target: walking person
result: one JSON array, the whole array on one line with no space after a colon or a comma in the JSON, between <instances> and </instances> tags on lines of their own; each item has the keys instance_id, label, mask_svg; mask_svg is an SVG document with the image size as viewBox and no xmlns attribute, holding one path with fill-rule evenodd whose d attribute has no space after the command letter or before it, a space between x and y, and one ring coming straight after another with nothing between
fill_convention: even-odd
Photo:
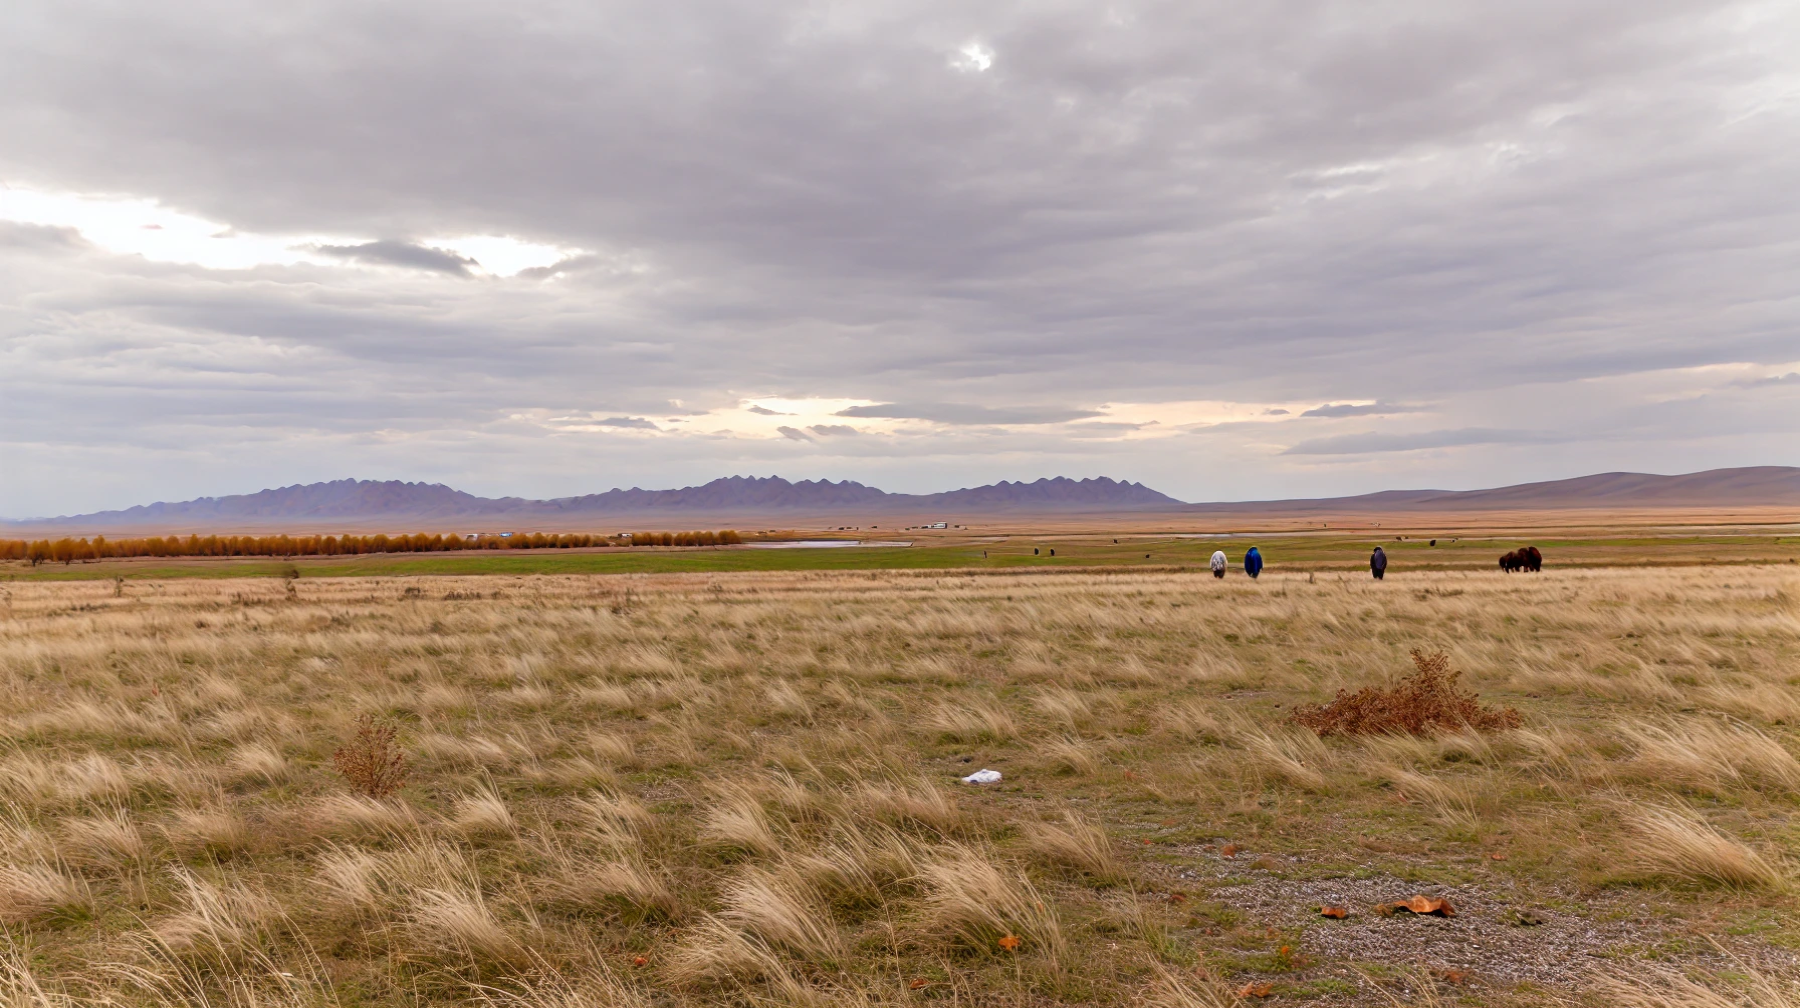
<instances>
[{"instance_id":1,"label":"walking person","mask_svg":"<svg viewBox=\"0 0 1800 1008\"><path fill-rule=\"evenodd\" d=\"M1214 552L1210 560L1210 567L1215 578L1224 578L1228 562L1225 553L1221 550Z\"/></svg>"},{"instance_id":2,"label":"walking person","mask_svg":"<svg viewBox=\"0 0 1800 1008\"><path fill-rule=\"evenodd\" d=\"M1252 546L1247 552L1244 559L1244 569L1247 575L1253 579L1258 577L1263 566L1263 559L1258 548Z\"/></svg>"},{"instance_id":3,"label":"walking person","mask_svg":"<svg viewBox=\"0 0 1800 1008\"><path fill-rule=\"evenodd\" d=\"M1383 579L1387 564L1387 557L1382 547L1376 546L1372 552L1369 563L1373 577L1377 580Z\"/></svg>"}]
</instances>

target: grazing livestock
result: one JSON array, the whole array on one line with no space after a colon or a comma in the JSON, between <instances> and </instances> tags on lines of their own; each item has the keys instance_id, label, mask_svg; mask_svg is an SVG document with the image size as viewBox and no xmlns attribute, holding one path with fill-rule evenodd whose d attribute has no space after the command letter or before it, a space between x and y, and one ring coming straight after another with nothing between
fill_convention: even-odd
<instances>
[{"instance_id":1,"label":"grazing livestock","mask_svg":"<svg viewBox=\"0 0 1800 1008\"><path fill-rule=\"evenodd\" d=\"M1502 555L1499 560L1499 568L1505 572L1525 571L1540 572L1542 567L1542 553L1535 547L1524 547Z\"/></svg>"}]
</instances>

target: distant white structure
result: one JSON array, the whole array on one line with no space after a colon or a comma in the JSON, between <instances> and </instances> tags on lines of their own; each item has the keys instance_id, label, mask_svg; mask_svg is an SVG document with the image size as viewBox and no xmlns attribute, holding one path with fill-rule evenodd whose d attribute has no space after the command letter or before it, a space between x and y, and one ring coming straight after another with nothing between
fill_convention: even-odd
<instances>
[{"instance_id":1,"label":"distant white structure","mask_svg":"<svg viewBox=\"0 0 1800 1008\"><path fill-rule=\"evenodd\" d=\"M933 524L929 524L923 527L927 529L945 529L948 527L946 522L938 522Z\"/></svg>"}]
</instances>

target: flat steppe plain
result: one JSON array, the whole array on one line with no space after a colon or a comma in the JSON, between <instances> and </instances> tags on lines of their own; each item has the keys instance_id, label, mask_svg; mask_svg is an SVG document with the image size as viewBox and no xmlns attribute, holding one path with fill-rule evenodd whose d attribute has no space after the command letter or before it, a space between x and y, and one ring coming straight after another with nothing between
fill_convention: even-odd
<instances>
[{"instance_id":1,"label":"flat steppe plain","mask_svg":"<svg viewBox=\"0 0 1800 1008\"><path fill-rule=\"evenodd\" d=\"M1179 569L905 570L9 581L0 600L0 998L7 1004L351 1005L1148 1004L1182 1007L1268 998L1316 1004L1795 1004L1800 692L1800 568L1745 558L1733 565L1554 568L1537 575L1413 567L1378 583L1350 569L1275 570L1258 581ZM1321 738L1288 723L1293 707L1410 673L1410 650L1447 651L1466 688L1522 714L1521 729L1427 737ZM355 793L332 765L362 715L395 725L412 773L397 794L379 802ZM1378 913L1378 905L1418 895L1449 899L1454 917ZM997 785L958 783L983 767L1002 771Z\"/></svg>"},{"instance_id":2,"label":"flat steppe plain","mask_svg":"<svg viewBox=\"0 0 1800 1008\"><path fill-rule=\"evenodd\" d=\"M1077 568L1204 568L1213 551L1222 549L1238 567L1247 548L1257 546L1273 572L1365 571L1371 549L1380 544L1389 555L1394 571L1497 570L1497 557L1522 545L1537 545L1553 567L1734 565L1800 562L1800 526L1792 512L1720 513L1662 509L1640 513L1567 511L1424 517L1419 515L1329 516L1330 521L1243 517L1240 524L1197 523L1190 517L1116 516L1106 519L1026 519L936 530L887 525L877 528L816 526L754 531L770 538L911 542L908 547L862 546L849 548L657 547L464 551L285 558L143 558L29 566L23 561L0 561L0 581L82 579L162 580L195 577L323 577L679 573L771 571L928 570L1008 571Z\"/></svg>"}]
</instances>

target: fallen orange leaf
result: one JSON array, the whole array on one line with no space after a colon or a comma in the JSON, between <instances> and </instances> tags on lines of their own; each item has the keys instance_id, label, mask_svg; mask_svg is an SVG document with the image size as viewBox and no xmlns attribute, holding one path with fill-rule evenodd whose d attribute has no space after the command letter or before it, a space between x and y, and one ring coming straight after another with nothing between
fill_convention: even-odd
<instances>
[{"instance_id":1,"label":"fallen orange leaf","mask_svg":"<svg viewBox=\"0 0 1800 1008\"><path fill-rule=\"evenodd\" d=\"M1454 907L1445 899L1425 896L1421 894L1397 902L1380 904L1375 907L1376 912L1383 915L1390 915L1399 910L1406 910L1412 913L1424 915L1433 914L1446 917L1455 916Z\"/></svg>"},{"instance_id":2,"label":"fallen orange leaf","mask_svg":"<svg viewBox=\"0 0 1800 1008\"><path fill-rule=\"evenodd\" d=\"M1269 997L1272 992L1272 984L1267 982L1247 983L1237 991L1237 996L1241 998L1250 997L1262 998Z\"/></svg>"},{"instance_id":3,"label":"fallen orange leaf","mask_svg":"<svg viewBox=\"0 0 1800 1008\"><path fill-rule=\"evenodd\" d=\"M1448 983L1459 984L1466 982L1470 977L1468 971L1457 969L1446 969L1439 972L1439 977Z\"/></svg>"},{"instance_id":4,"label":"fallen orange leaf","mask_svg":"<svg viewBox=\"0 0 1800 1008\"><path fill-rule=\"evenodd\" d=\"M1237 852L1242 848L1235 844L1228 844L1220 849L1221 856L1227 858L1234 857Z\"/></svg>"},{"instance_id":5,"label":"fallen orange leaf","mask_svg":"<svg viewBox=\"0 0 1800 1008\"><path fill-rule=\"evenodd\" d=\"M1347 908L1335 905L1325 905L1320 908L1321 916L1331 918L1342 919L1347 918L1348 914Z\"/></svg>"},{"instance_id":6,"label":"fallen orange leaf","mask_svg":"<svg viewBox=\"0 0 1800 1008\"><path fill-rule=\"evenodd\" d=\"M643 956L638 956L633 958L633 966L643 966L647 964L647 958Z\"/></svg>"},{"instance_id":7,"label":"fallen orange leaf","mask_svg":"<svg viewBox=\"0 0 1800 1008\"><path fill-rule=\"evenodd\" d=\"M1504 852L1492 852L1489 856L1492 860L1499 861L1503 861L1508 859L1508 855Z\"/></svg>"},{"instance_id":8,"label":"fallen orange leaf","mask_svg":"<svg viewBox=\"0 0 1800 1008\"><path fill-rule=\"evenodd\" d=\"M922 978L912 979L908 985L908 990L918 990L929 985L928 981Z\"/></svg>"},{"instance_id":9,"label":"fallen orange leaf","mask_svg":"<svg viewBox=\"0 0 1800 1008\"><path fill-rule=\"evenodd\" d=\"M998 939L997 944L1003 949L1010 951L1016 951L1021 945L1021 940L1017 935L1008 934Z\"/></svg>"},{"instance_id":10,"label":"fallen orange leaf","mask_svg":"<svg viewBox=\"0 0 1800 1008\"><path fill-rule=\"evenodd\" d=\"M1454 916L1454 909L1448 899L1419 896L1415 896L1408 900L1408 908L1415 913L1436 914L1447 917Z\"/></svg>"},{"instance_id":11,"label":"fallen orange leaf","mask_svg":"<svg viewBox=\"0 0 1800 1008\"><path fill-rule=\"evenodd\" d=\"M1186 898L1187 898L1185 893L1180 891L1175 891L1170 893L1168 898L1170 902L1185 902Z\"/></svg>"}]
</instances>

